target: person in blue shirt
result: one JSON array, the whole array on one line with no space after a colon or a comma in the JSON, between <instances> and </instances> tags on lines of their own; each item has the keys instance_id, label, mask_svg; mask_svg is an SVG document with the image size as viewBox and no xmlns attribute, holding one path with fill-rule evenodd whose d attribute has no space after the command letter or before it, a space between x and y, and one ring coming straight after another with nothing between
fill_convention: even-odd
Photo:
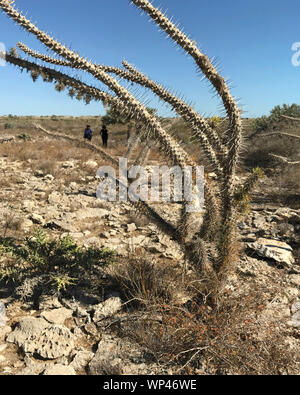
<instances>
[{"instance_id":1,"label":"person in blue shirt","mask_svg":"<svg viewBox=\"0 0 300 395\"><path fill-rule=\"evenodd\" d=\"M92 135L93 133L90 127L90 125L87 125L85 130L84 133L84 139L86 139L90 141L92 140Z\"/></svg>"}]
</instances>

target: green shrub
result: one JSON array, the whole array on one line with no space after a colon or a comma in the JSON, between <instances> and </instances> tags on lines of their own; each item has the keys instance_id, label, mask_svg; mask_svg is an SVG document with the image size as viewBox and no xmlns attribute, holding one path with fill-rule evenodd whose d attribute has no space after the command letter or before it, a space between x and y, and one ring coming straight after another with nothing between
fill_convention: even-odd
<instances>
[{"instance_id":1,"label":"green shrub","mask_svg":"<svg viewBox=\"0 0 300 395\"><path fill-rule=\"evenodd\" d=\"M20 133L17 137L22 140L27 141L25 140L30 140L31 138L28 134L24 133L21 134Z\"/></svg>"},{"instance_id":2,"label":"green shrub","mask_svg":"<svg viewBox=\"0 0 300 395\"><path fill-rule=\"evenodd\" d=\"M269 116L263 116L255 120L254 125L254 132L260 132L268 130L273 128L279 125L286 124L293 122L292 120L286 119L281 116L287 116L296 118L300 118L300 105L295 104L289 105L283 104L282 106L278 105L274 107L271 111Z\"/></svg>"},{"instance_id":3,"label":"green shrub","mask_svg":"<svg viewBox=\"0 0 300 395\"><path fill-rule=\"evenodd\" d=\"M55 285L57 290L66 289L66 286L73 284L92 268L96 266L103 267L114 262L116 252L106 248L99 249L91 247L80 247L69 235L56 239L49 239L46 233L39 228L31 237L26 237L24 244L16 244L12 238L0 238L0 254L8 258L0 264L0 280L11 281L22 283L25 279L46 274L47 281Z\"/></svg>"}]
</instances>

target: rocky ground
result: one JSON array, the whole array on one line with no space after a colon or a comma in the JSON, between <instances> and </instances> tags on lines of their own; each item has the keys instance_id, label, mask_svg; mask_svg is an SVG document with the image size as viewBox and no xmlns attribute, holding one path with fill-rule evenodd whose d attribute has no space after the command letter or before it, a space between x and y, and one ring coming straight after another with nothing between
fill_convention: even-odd
<instances>
[{"instance_id":1,"label":"rocky ground","mask_svg":"<svg viewBox=\"0 0 300 395\"><path fill-rule=\"evenodd\" d=\"M96 374L166 374L177 372L173 367L161 365L147 359L147 350L110 330L110 323L115 320L121 321L130 314L125 308L126 303L118 289L108 288L102 295L87 289L79 290L69 298L64 295L42 295L34 302L17 299L11 286L1 281L0 286L0 303L4 303L7 312L0 322L0 375L41 375L65 374L69 375ZM176 243L161 233L156 226L143 219L139 218L128 203L102 202L96 199L95 192L99 181L94 175L99 165L93 159L83 162L72 160L57 162L55 176L42 169L33 170L30 158L26 162L0 156L0 167L3 173L0 194L0 217L2 221L2 237L15 234L20 238L31 234L36 227L42 228L55 237L69 234L81 245L115 249L119 257L125 258L136 251L143 255L151 256L163 264L175 263L180 267L184 267L183 255ZM263 182L257 191L249 214L238 224L240 249L246 252L238 262L236 272L229 278L228 289L243 298L244 291L254 286L277 291L266 295L264 306L259 312L257 321L263 327L276 323L281 342L300 355L299 333L300 325L300 272L299 251L300 210L264 202ZM179 205L175 204L163 205L164 215L172 219L178 214ZM204 367L195 373L206 374L211 372ZM4 144L15 144L9 141ZM0 260L6 259L3 255Z\"/></svg>"}]
</instances>

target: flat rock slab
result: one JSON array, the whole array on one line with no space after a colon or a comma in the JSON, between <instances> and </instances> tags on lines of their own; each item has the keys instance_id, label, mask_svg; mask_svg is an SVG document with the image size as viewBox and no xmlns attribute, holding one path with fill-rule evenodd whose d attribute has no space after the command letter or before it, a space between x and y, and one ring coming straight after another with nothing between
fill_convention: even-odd
<instances>
[{"instance_id":1,"label":"flat rock slab","mask_svg":"<svg viewBox=\"0 0 300 395\"><path fill-rule=\"evenodd\" d=\"M23 345L23 349L25 353L36 353L41 357L45 359L55 359L64 356L68 356L75 346L75 336L71 333L69 329L61 325L52 325L37 333L31 336Z\"/></svg>"},{"instance_id":2,"label":"flat rock slab","mask_svg":"<svg viewBox=\"0 0 300 395\"><path fill-rule=\"evenodd\" d=\"M260 256L265 258L272 259L276 261L284 264L290 267L295 261L295 260L292 254L292 249L287 243L276 240L267 239L263 238L259 238L258 240L252 243L247 243L247 247L256 252Z\"/></svg>"},{"instance_id":3,"label":"flat rock slab","mask_svg":"<svg viewBox=\"0 0 300 395\"><path fill-rule=\"evenodd\" d=\"M20 347L25 343L27 339L41 332L50 325L49 323L42 318L29 317L25 317L19 321L19 322L16 326L14 331L7 336L6 341L8 342L17 344Z\"/></svg>"},{"instance_id":4,"label":"flat rock slab","mask_svg":"<svg viewBox=\"0 0 300 395\"><path fill-rule=\"evenodd\" d=\"M43 375L76 375L76 373L73 367L59 364L54 364L56 365L50 366L44 370Z\"/></svg>"},{"instance_id":5,"label":"flat rock slab","mask_svg":"<svg viewBox=\"0 0 300 395\"><path fill-rule=\"evenodd\" d=\"M66 319L71 318L73 313L73 311L64 307L60 308L54 309L48 311L44 311L41 313L41 317L42 317L50 323L54 324L63 325Z\"/></svg>"}]
</instances>

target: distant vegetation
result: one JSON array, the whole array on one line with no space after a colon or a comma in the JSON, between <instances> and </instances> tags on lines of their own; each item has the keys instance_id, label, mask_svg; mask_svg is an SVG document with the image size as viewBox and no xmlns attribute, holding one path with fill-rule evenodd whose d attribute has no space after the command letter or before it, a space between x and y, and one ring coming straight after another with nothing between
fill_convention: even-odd
<instances>
[{"instance_id":1,"label":"distant vegetation","mask_svg":"<svg viewBox=\"0 0 300 395\"><path fill-rule=\"evenodd\" d=\"M282 106L276 105L271 111L269 116L265 115L255 120L254 127L254 132L260 132L278 128L278 127L285 123L286 124L294 122L285 118L282 116L287 116L296 118L300 118L300 105L295 104L289 105L283 104Z\"/></svg>"}]
</instances>

